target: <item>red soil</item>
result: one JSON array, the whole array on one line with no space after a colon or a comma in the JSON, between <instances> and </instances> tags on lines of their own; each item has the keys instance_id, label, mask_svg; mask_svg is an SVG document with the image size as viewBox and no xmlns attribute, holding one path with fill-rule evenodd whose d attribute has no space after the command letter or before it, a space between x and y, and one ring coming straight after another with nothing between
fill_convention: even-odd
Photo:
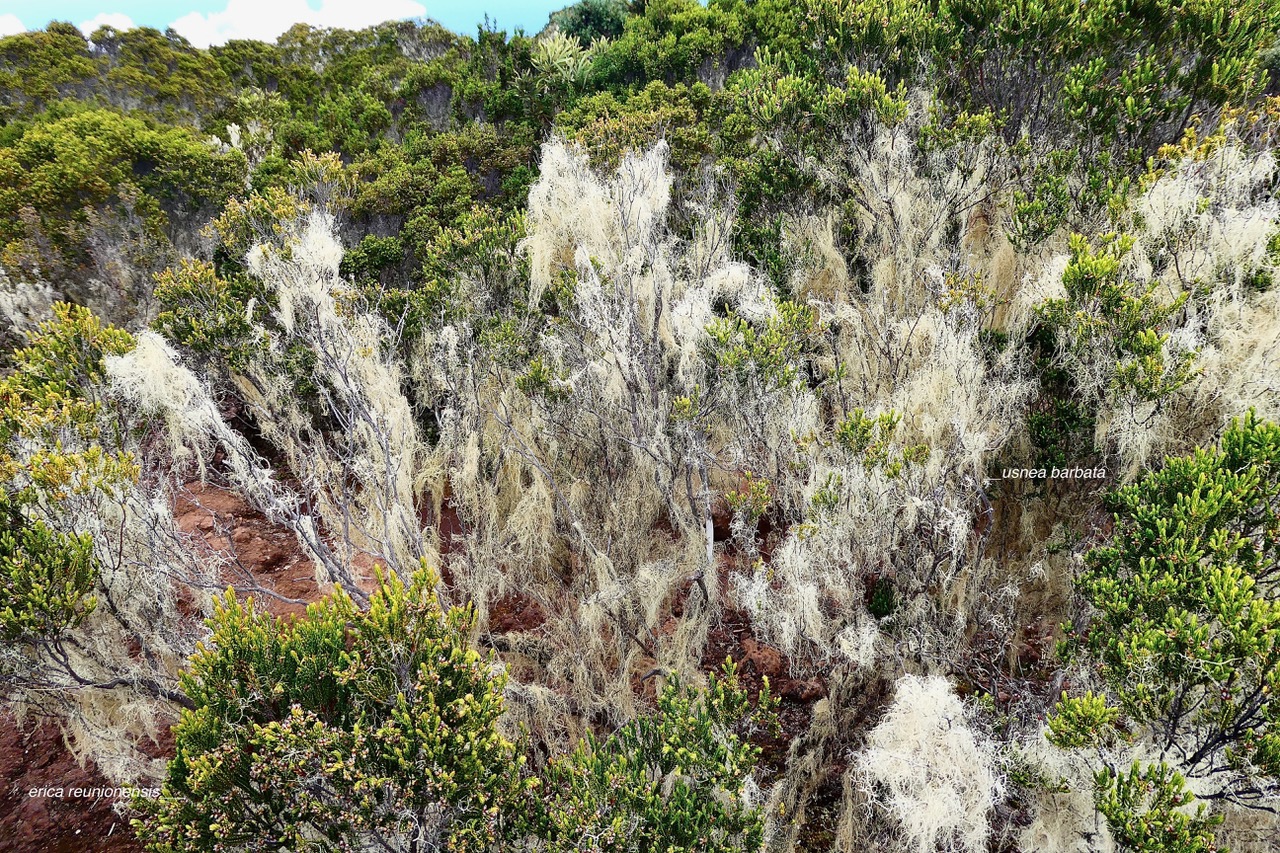
<instances>
[{"instance_id":1,"label":"red soil","mask_svg":"<svg viewBox=\"0 0 1280 853\"><path fill-rule=\"evenodd\" d=\"M125 818L115 812L110 799L90 796L74 796L74 790L108 787L91 763L82 769L65 748L60 730L48 720L33 726L29 721L25 732L19 729L12 714L0 712L0 850L4 853L133 853L141 849Z\"/></svg>"},{"instance_id":2,"label":"red soil","mask_svg":"<svg viewBox=\"0 0 1280 853\"><path fill-rule=\"evenodd\" d=\"M81 769L66 749L56 726L46 722L22 734L9 714L0 716L0 853L72 853L104 851L122 853L142 850L125 819L116 814L109 801L30 795L31 789L108 787L91 764ZM220 579L277 616L300 613L326 590L317 585L314 564L303 555L291 531L272 523L227 489L191 482L173 507L181 531L201 539L207 547L230 558L234 564ZM755 640L747 613L729 609L711 631L702 663L706 671L718 670L728 656L738 663L740 680L753 698L762 688L766 676L780 701L779 714L781 730L777 736L760 735L761 763L775 772L783 767L789 743L808 729L813 703L827 694L819 673L799 673L780 651ZM536 630L547 617L538 603L514 593L496 602L488 616L492 634ZM446 556L457 544L452 538L463 529L450 501L445 501L438 518L423 518L439 528ZM729 539L728 508L717 505L714 522L717 542ZM727 553L720 560L718 584L724 590L735 557ZM774 541L766 524L760 532L761 555L768 561ZM672 623L680 615L693 583L671 605ZM362 554L355 562L361 574L372 577L373 560ZM450 582L447 561L441 568L446 583Z\"/></svg>"}]
</instances>

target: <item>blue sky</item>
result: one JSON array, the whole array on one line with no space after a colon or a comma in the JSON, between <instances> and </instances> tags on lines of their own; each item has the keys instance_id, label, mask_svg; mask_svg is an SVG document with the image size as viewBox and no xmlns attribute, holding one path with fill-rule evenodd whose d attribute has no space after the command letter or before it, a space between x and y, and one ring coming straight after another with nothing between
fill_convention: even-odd
<instances>
[{"instance_id":1,"label":"blue sky","mask_svg":"<svg viewBox=\"0 0 1280 853\"><path fill-rule=\"evenodd\" d=\"M317 26L362 27L388 19L418 17L433 18L456 32L472 33L486 12L505 30L521 27L531 34L541 29L550 13L569 4L572 0L395 0L194 0L159 2L152 0L0 0L0 35L43 27L51 20L64 20L91 30L104 22L120 28L131 25L165 28L171 25L196 45L205 46L232 38L273 38L293 24L303 20Z\"/></svg>"}]
</instances>

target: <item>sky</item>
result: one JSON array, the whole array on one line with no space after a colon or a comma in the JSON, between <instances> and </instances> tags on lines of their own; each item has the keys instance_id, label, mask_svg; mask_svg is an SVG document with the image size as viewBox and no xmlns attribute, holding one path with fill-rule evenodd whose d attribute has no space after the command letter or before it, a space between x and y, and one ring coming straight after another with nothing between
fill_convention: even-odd
<instances>
[{"instance_id":1,"label":"sky","mask_svg":"<svg viewBox=\"0 0 1280 853\"><path fill-rule=\"evenodd\" d=\"M313 25L357 29L387 20L424 17L434 19L455 32L472 34L487 13L497 26L510 32L519 27L532 34L543 28L550 13L574 2L570 0L178 0L0 0L0 36L43 27L52 20L70 21L88 35L104 23L120 29L146 25L162 30L170 26L199 48L237 38L273 40L295 23L305 22Z\"/></svg>"}]
</instances>

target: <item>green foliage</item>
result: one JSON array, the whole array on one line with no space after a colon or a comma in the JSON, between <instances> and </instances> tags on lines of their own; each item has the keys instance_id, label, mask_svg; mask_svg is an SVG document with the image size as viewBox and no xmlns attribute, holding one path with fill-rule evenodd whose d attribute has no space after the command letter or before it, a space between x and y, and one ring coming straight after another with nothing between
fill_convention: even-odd
<instances>
[{"instance_id":1,"label":"green foliage","mask_svg":"<svg viewBox=\"0 0 1280 853\"><path fill-rule=\"evenodd\" d=\"M447 279L472 278L491 286L517 283L522 288L527 286L527 262L517 248L520 240L526 235L523 214L504 214L487 206L477 205L461 215L456 225L441 229L423 251L423 278L428 279Z\"/></svg>"},{"instance_id":2,"label":"green foliage","mask_svg":"<svg viewBox=\"0 0 1280 853\"><path fill-rule=\"evenodd\" d=\"M939 42L950 6L943 6L937 10L918 0L808 0L801 5L808 14L798 21L797 50L790 58L821 74L843 74L845 69L852 66L880 72L895 83L919 68L920 61L931 53L931 48ZM758 11L757 21L764 17Z\"/></svg>"},{"instance_id":3,"label":"green foliage","mask_svg":"<svg viewBox=\"0 0 1280 853\"><path fill-rule=\"evenodd\" d=\"M313 207L308 200L279 187L268 187L265 191L252 193L245 199L231 199L210 226L219 239L218 253L222 268L228 272L242 270L245 257L250 248L260 242L268 243L278 241L292 223L300 220Z\"/></svg>"},{"instance_id":4,"label":"green foliage","mask_svg":"<svg viewBox=\"0 0 1280 853\"><path fill-rule=\"evenodd\" d=\"M93 105L128 110L141 109L174 123L195 124L221 107L229 95L229 80L210 54L196 49L171 30L164 33L147 27L119 31L107 25L90 34L82 34L69 24L52 23L47 29L0 39L0 119L35 115L62 99L77 98Z\"/></svg>"},{"instance_id":5,"label":"green foliage","mask_svg":"<svg viewBox=\"0 0 1280 853\"><path fill-rule=\"evenodd\" d=\"M766 512L772 500L769 480L757 476L752 472L748 471L743 474L743 483L740 488L729 491L725 497L729 506L736 514L745 518L749 525L754 525Z\"/></svg>"},{"instance_id":6,"label":"green foliage","mask_svg":"<svg viewBox=\"0 0 1280 853\"><path fill-rule=\"evenodd\" d=\"M508 215L487 205L477 205L459 216L456 224L441 228L417 250L422 264L414 287L389 287L372 276L374 252L379 252L378 267L384 269L403 252L403 242L368 237L343 259L343 272L357 277L367 300L392 326L401 330L406 341L415 339L425 329L438 327L469 317L480 318L481 336L491 335L515 345L507 332L515 332L515 325L507 326L506 312L527 313L527 259L516 250L519 240L525 235L522 215ZM480 285L480 291L497 297L489 304L472 304L470 281ZM545 300L551 302L556 296L552 287ZM528 359L524 349L515 360Z\"/></svg>"},{"instance_id":7,"label":"green foliage","mask_svg":"<svg viewBox=\"0 0 1280 853\"><path fill-rule=\"evenodd\" d=\"M648 150L660 139L666 140L671 149L671 161L676 170L690 172L712 154L713 142L707 120L712 100L711 90L699 82L689 87L682 83L672 87L660 82L653 82L637 93L617 95L607 92L585 97L557 117L557 128L570 140L579 144L590 156L593 166L605 172L616 169L626 152Z\"/></svg>"},{"instance_id":8,"label":"green foliage","mask_svg":"<svg viewBox=\"0 0 1280 853\"><path fill-rule=\"evenodd\" d=\"M728 51L744 46L748 35L747 25L739 3L713 2L705 6L694 0L652 0L644 5L643 13L627 18L622 34L602 53L593 70L605 89L656 81L674 83L678 81L692 82L704 63L718 63Z\"/></svg>"},{"instance_id":9,"label":"green foliage","mask_svg":"<svg viewBox=\"0 0 1280 853\"><path fill-rule=\"evenodd\" d=\"M1074 209L1069 175L1076 158L1072 151L1053 151L1036 164L1029 186L1015 188L1012 195L1012 211L1009 236L1014 244L1024 249L1038 245L1057 233Z\"/></svg>"},{"instance_id":10,"label":"green foliage","mask_svg":"<svg viewBox=\"0 0 1280 853\"><path fill-rule=\"evenodd\" d=\"M760 67L742 73L736 81L745 98L748 110L761 128L784 127L801 138L809 134L831 132L864 117L874 119L887 126L896 125L905 119L908 109L905 84L891 89L880 75L850 66L842 79L834 83L822 84L807 76L795 73L795 64L787 59L780 63L765 48L759 54Z\"/></svg>"},{"instance_id":11,"label":"green foliage","mask_svg":"<svg viewBox=\"0 0 1280 853\"><path fill-rule=\"evenodd\" d=\"M567 87L585 87L590 66L600 46L599 42L585 45L577 39L564 33L556 33L539 39L531 49L531 62L544 87L553 87L558 84Z\"/></svg>"},{"instance_id":12,"label":"green foliage","mask_svg":"<svg viewBox=\"0 0 1280 853\"><path fill-rule=\"evenodd\" d=\"M1270 779L1280 775L1280 707L1272 700L1280 686L1280 615L1275 567L1280 556L1280 428L1251 416L1232 423L1217 448L1200 449L1188 456L1168 459L1164 468L1111 495L1117 525L1111 544L1090 551L1078 587L1095 610L1089 626L1070 636L1063 650L1095 667L1119 709L1133 721L1148 728L1162 749L1172 751L1186 772L1203 773L1233 770Z\"/></svg>"},{"instance_id":13,"label":"green foliage","mask_svg":"<svg viewBox=\"0 0 1280 853\"><path fill-rule=\"evenodd\" d=\"M1071 749L1102 744L1114 740L1119 721L1119 710L1108 705L1105 696L1089 692L1077 697L1068 697L1064 694L1061 700L1055 705L1053 714L1048 721L1048 741L1061 748Z\"/></svg>"},{"instance_id":14,"label":"green foliage","mask_svg":"<svg viewBox=\"0 0 1280 853\"><path fill-rule=\"evenodd\" d=\"M745 781L754 769L760 751L745 740L745 733L776 727L776 702L765 688L753 708L745 691L737 685L735 665L727 661L720 677L710 674L706 692L696 691L671 678L660 692L656 713L638 718L603 740L590 735L570 756L553 761L546 771L545 802L540 806L539 833L550 851L644 851L648 853L687 851L756 851L763 844L764 816L760 808L745 800Z\"/></svg>"},{"instance_id":15,"label":"green foliage","mask_svg":"<svg viewBox=\"0 0 1280 853\"><path fill-rule=\"evenodd\" d=\"M622 34L628 15L628 4L623 0L579 0L581 1L551 14L550 23L556 25L560 31L579 40L584 45L588 45L599 39L613 39Z\"/></svg>"},{"instance_id":16,"label":"green foliage","mask_svg":"<svg viewBox=\"0 0 1280 853\"><path fill-rule=\"evenodd\" d=\"M1033 372L1040 377L1040 391L1037 399L1027 412L1027 430L1038 461L1055 467L1078 459L1092 451L1095 420L1092 407L1078 399L1071 373L1058 353L1056 329L1040 325L1027 339L1034 356Z\"/></svg>"},{"instance_id":17,"label":"green foliage","mask_svg":"<svg viewBox=\"0 0 1280 853\"><path fill-rule=\"evenodd\" d=\"M879 578L871 585L867 605L868 612L877 618L883 619L891 615L897 607L897 596L895 586L892 580L888 578Z\"/></svg>"},{"instance_id":18,"label":"green foliage","mask_svg":"<svg viewBox=\"0 0 1280 853\"><path fill-rule=\"evenodd\" d=\"M526 395L539 397L549 401L565 400L570 390L566 385L566 377L540 356L534 356L529 362L526 371L516 379L516 386Z\"/></svg>"},{"instance_id":19,"label":"green foliage","mask_svg":"<svg viewBox=\"0 0 1280 853\"><path fill-rule=\"evenodd\" d=\"M53 22L45 30L13 35L0 39L0 121L7 122L18 116L37 114L59 100L76 92L98 73L98 67L90 53L89 46L80 32L70 24Z\"/></svg>"},{"instance_id":20,"label":"green foliage","mask_svg":"<svg viewBox=\"0 0 1280 853\"><path fill-rule=\"evenodd\" d=\"M352 172L360 182L350 207L351 215L363 219L384 219L393 217L404 224L400 238L411 256L421 263L426 245L445 227L455 225L475 204L480 193L477 179L460 162L462 151L451 153L440 150L445 140L412 139L403 148L387 148L356 163ZM486 151L466 152L484 163Z\"/></svg>"},{"instance_id":21,"label":"green foliage","mask_svg":"<svg viewBox=\"0 0 1280 853\"><path fill-rule=\"evenodd\" d=\"M901 420L901 414L891 410L870 417L860 408L855 408L837 425L834 434L835 442L845 450L860 458L864 465L882 468L891 477L897 476L905 465L927 461L930 454L928 446L923 444L906 447L895 452L892 445L893 439Z\"/></svg>"},{"instance_id":22,"label":"green foliage","mask_svg":"<svg viewBox=\"0 0 1280 853\"><path fill-rule=\"evenodd\" d=\"M1085 149L1110 148L1120 153L1134 149L1150 154L1161 144L1178 138L1188 117L1248 96L1258 90L1257 54L1273 41L1279 19L1274 4L1265 2L1233 3L1218 1L1192 5L1170 2L1143 3L1123 2L1107 7L1056 0L1010 5L971 0L949 3L939 46L950 64L947 85L961 103L976 102L1006 115L1011 132L1040 134L1049 127L1075 128L1076 139Z\"/></svg>"},{"instance_id":23,"label":"green foliage","mask_svg":"<svg viewBox=\"0 0 1280 853\"><path fill-rule=\"evenodd\" d=\"M724 374L735 376L741 381L758 381L767 387L783 389L802 379L803 355L817 325L817 315L812 307L798 302L784 301L779 303L777 313L766 320L761 328L736 314L714 321L707 327L712 357L717 368Z\"/></svg>"},{"instance_id":24,"label":"green foliage","mask_svg":"<svg viewBox=\"0 0 1280 853\"><path fill-rule=\"evenodd\" d=\"M156 279L155 296L163 308L154 321L154 327L166 337L189 351L235 371L243 371L265 344L254 325L261 323L271 303L268 295L260 283L243 274L234 274L226 278L218 276L212 264L199 261L184 261L175 269L166 270Z\"/></svg>"},{"instance_id":25,"label":"green foliage","mask_svg":"<svg viewBox=\"0 0 1280 853\"><path fill-rule=\"evenodd\" d=\"M88 445L82 456L102 461L102 448L95 445L102 437L100 389L105 377L103 362L105 356L124 354L134 347L133 337L123 330L105 325L87 309L58 302L53 309L54 316L28 335L27 345L13 354L14 370L0 380L0 459L0 480L10 480L19 469L26 468L26 476L40 487L54 490L71 485L62 466L43 468L31 460L22 461L14 452L13 442L27 440L72 453L76 445Z\"/></svg>"},{"instance_id":26,"label":"green foliage","mask_svg":"<svg viewBox=\"0 0 1280 853\"><path fill-rule=\"evenodd\" d=\"M344 254L340 268L341 274L363 284L375 284L380 282L382 271L399 265L404 259L404 251L402 242L397 236L379 237L367 234L359 243Z\"/></svg>"},{"instance_id":27,"label":"green foliage","mask_svg":"<svg viewBox=\"0 0 1280 853\"><path fill-rule=\"evenodd\" d=\"M1154 281L1144 285L1127 279L1121 271L1122 260L1133 244L1132 238L1107 234L1096 252L1082 235L1073 235L1070 243L1071 257L1062 279L1068 296L1046 301L1037 309L1043 321L1058 332L1059 344L1087 371L1101 370L1109 379L1108 387L1091 392L1107 391L1140 402L1160 402L1192 379L1194 352L1168 353L1168 334L1161 334L1161 327L1187 302L1186 292L1163 304L1156 295L1161 285Z\"/></svg>"},{"instance_id":28,"label":"green foliage","mask_svg":"<svg viewBox=\"0 0 1280 853\"><path fill-rule=\"evenodd\" d=\"M84 262L92 212L125 202L142 217L149 233L160 233L172 216L219 208L243 182L244 157L237 152L218 154L198 134L187 129L158 127L153 122L104 110L84 110L28 128L10 147L0 149L0 247L10 268L24 266L13 257L23 251L21 241L32 236L34 226L50 239L55 257L73 265Z\"/></svg>"},{"instance_id":29,"label":"green foliage","mask_svg":"<svg viewBox=\"0 0 1280 853\"><path fill-rule=\"evenodd\" d=\"M227 201L208 229L217 239L215 255L220 272L227 274L242 271L246 253L256 244L280 245L287 241L288 235L306 215L318 206L340 210L350 205L356 179L334 152L318 155L304 150L298 157L278 164L280 185L273 185Z\"/></svg>"},{"instance_id":30,"label":"green foliage","mask_svg":"<svg viewBox=\"0 0 1280 853\"><path fill-rule=\"evenodd\" d=\"M164 33L146 26L121 32L105 25L91 34L92 49L102 71L103 100L126 110L140 104L152 113L171 121L198 124L202 118L219 109L230 95L230 82L220 66L207 51L197 50L171 29Z\"/></svg>"},{"instance_id":31,"label":"green foliage","mask_svg":"<svg viewBox=\"0 0 1280 853\"><path fill-rule=\"evenodd\" d=\"M96 608L97 600L93 593L98 575L88 534L58 530L43 520L49 506L75 495L111 490L137 477L137 468L129 454L103 449L119 436L104 433L104 407L99 398L104 356L123 354L134 347L132 337L122 330L104 326L88 310L60 303L54 306L54 317L29 334L27 346L14 353L14 370L0 379L0 639L15 644L55 640L78 625Z\"/></svg>"},{"instance_id":32,"label":"green foliage","mask_svg":"<svg viewBox=\"0 0 1280 853\"><path fill-rule=\"evenodd\" d=\"M25 518L22 508L25 499L31 499L31 493L12 495L0 488L0 602L0 642L15 644L56 638L79 625L96 607L97 599L91 594L97 578L90 537L85 534L65 534L53 530L42 521Z\"/></svg>"},{"instance_id":33,"label":"green foliage","mask_svg":"<svg viewBox=\"0 0 1280 853\"><path fill-rule=\"evenodd\" d=\"M135 825L151 851L206 850L225 845L251 850L355 850L369 844L426 843L453 851L492 849L511 833L530 784L521 778L521 762L495 726L503 708L503 676L490 659L469 648L466 639L473 615L466 609L441 610L434 591L437 576L423 568L407 584L394 575L381 579L365 611L341 590L310 606L302 619L278 620L227 593L209 623L212 633L191 661L181 686L194 705L175 726L176 745L161 798L136 803L147 817Z\"/></svg>"},{"instance_id":34,"label":"green foliage","mask_svg":"<svg viewBox=\"0 0 1280 853\"><path fill-rule=\"evenodd\" d=\"M1188 813L1185 808L1196 800L1186 788L1184 777L1163 763L1142 766L1136 761L1127 773L1106 769L1100 770L1095 779L1095 804L1105 818L1119 849L1136 853L1214 853L1220 849L1215 839L1214 828L1223 821L1222 815L1208 815L1205 804L1198 804L1194 812Z\"/></svg>"}]
</instances>

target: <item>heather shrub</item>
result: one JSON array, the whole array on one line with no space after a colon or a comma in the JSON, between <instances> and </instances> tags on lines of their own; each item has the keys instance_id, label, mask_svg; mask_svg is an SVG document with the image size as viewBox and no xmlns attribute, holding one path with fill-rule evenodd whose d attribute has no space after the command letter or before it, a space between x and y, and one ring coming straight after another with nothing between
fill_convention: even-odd
<instances>
[{"instance_id":1,"label":"heather shrub","mask_svg":"<svg viewBox=\"0 0 1280 853\"><path fill-rule=\"evenodd\" d=\"M1189 776L1210 777L1212 789L1220 795L1256 798L1271 791L1280 766L1272 696L1280 684L1280 657L1271 573L1280 547L1276 534L1276 474L1280 459L1280 429L1249 414L1227 429L1218 445L1174 459L1108 498L1118 526L1111 542L1088 552L1079 588L1092 607L1085 623L1069 636L1065 650L1095 668L1113 703L1174 767Z\"/></svg>"},{"instance_id":2,"label":"heather shrub","mask_svg":"<svg viewBox=\"0 0 1280 853\"><path fill-rule=\"evenodd\" d=\"M365 611L341 590L310 606L304 618L282 622L229 594L217 603L209 624L212 633L199 647L181 681L191 704L175 727L176 755L170 763L160 799L136 801L147 817L135 825L152 851L207 850L214 846L243 850L388 848L470 850L501 849L518 827L528 788L512 745L495 728L503 709L503 676L492 659L469 648L465 640L472 615L462 608L441 609L435 594L436 575L422 568L405 581L393 574L380 578Z\"/></svg>"},{"instance_id":3,"label":"heather shrub","mask_svg":"<svg viewBox=\"0 0 1280 853\"><path fill-rule=\"evenodd\" d=\"M111 360L134 348L134 338L122 330L106 326L85 309L56 304L53 318L29 333L27 346L15 353L15 369L0 381L0 498L7 524L1 543L0 613L6 640L3 655L3 696L21 714L52 715L59 719L77 757L93 757L106 777L129 785L156 775L161 764L140 747L142 738L158 739L180 699L175 675L194 645L193 631L178 602L199 613L208 566L183 546L175 528L164 482L153 479L138 461L149 421L128 416L104 390Z\"/></svg>"},{"instance_id":4,"label":"heather shrub","mask_svg":"<svg viewBox=\"0 0 1280 853\"><path fill-rule=\"evenodd\" d=\"M1207 806L1200 802L1191 813L1186 807L1195 800L1186 787L1183 777L1162 762L1143 767L1137 761L1127 772L1108 769L1100 770L1095 781L1095 800L1099 811L1105 818L1120 849L1140 853L1175 850L1191 853L1213 853L1219 849L1213 829L1222 822L1222 815L1207 815Z\"/></svg>"},{"instance_id":5,"label":"heather shrub","mask_svg":"<svg viewBox=\"0 0 1280 853\"><path fill-rule=\"evenodd\" d=\"M705 691L694 689L672 677L661 689L655 710L634 719L604 739L588 736L573 752L552 762L543 776L543 801L537 806L539 832L548 851L667 851L698 850L727 852L760 850L766 825L760 804L753 802L755 764L761 752L745 738L776 725L776 700L771 700L766 686L754 706L737 682L735 667L727 662L720 677L711 673Z\"/></svg>"}]
</instances>

